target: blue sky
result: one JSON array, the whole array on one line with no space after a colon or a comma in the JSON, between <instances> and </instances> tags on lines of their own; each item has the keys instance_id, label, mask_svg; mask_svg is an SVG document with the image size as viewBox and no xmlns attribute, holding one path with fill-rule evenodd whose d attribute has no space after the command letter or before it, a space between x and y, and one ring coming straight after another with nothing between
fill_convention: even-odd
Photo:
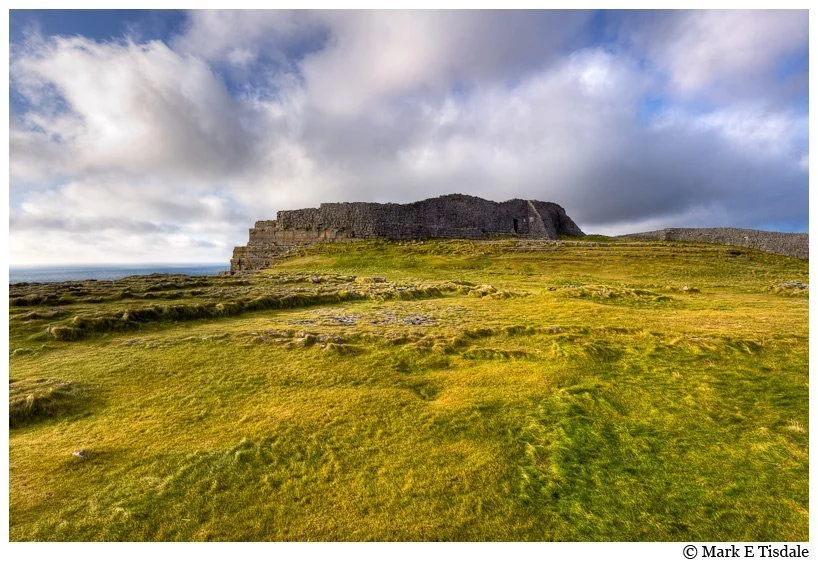
<instances>
[{"instance_id":1,"label":"blue sky","mask_svg":"<svg viewBox=\"0 0 818 565\"><path fill-rule=\"evenodd\" d=\"M154 39L166 41L173 35L179 32L186 18L185 12L180 10L99 10L83 9L69 10L65 9L43 10L35 10L19 9L10 11L10 39L12 43L20 42L33 28L47 36L66 36L79 35L95 41L116 41L127 35L136 35L142 40L150 40Z\"/></svg>"},{"instance_id":2,"label":"blue sky","mask_svg":"<svg viewBox=\"0 0 818 565\"><path fill-rule=\"evenodd\" d=\"M808 11L302 11L12 10L10 14L10 250L12 263L228 261L233 246L243 244L253 221L274 218L276 211L335 201L407 202L457 191L497 200L520 197L559 202L586 232L615 234L677 226L726 226L806 232L808 224Z\"/></svg>"}]
</instances>

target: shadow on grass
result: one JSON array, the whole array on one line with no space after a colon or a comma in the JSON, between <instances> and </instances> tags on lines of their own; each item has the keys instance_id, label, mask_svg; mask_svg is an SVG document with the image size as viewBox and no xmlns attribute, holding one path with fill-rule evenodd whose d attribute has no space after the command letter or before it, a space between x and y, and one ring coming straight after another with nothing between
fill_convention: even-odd
<instances>
[{"instance_id":1,"label":"shadow on grass","mask_svg":"<svg viewBox=\"0 0 818 565\"><path fill-rule=\"evenodd\" d=\"M55 379L39 378L13 382L9 384L9 428L18 428L41 422L48 419L69 416L75 416L81 414L94 404L94 398L87 389L81 388L71 381L62 381Z\"/></svg>"}]
</instances>

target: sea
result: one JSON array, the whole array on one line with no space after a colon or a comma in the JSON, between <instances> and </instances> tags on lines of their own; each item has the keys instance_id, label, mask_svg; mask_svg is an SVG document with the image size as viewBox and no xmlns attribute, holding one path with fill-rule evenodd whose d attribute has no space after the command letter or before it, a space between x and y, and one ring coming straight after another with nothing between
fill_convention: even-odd
<instances>
[{"instance_id":1,"label":"sea","mask_svg":"<svg viewBox=\"0 0 818 565\"><path fill-rule=\"evenodd\" d=\"M57 282L94 279L99 280L114 280L133 275L166 274L207 275L216 275L223 271L229 270L229 264L100 264L88 265L51 265L29 266L9 266L9 284L25 282Z\"/></svg>"}]
</instances>

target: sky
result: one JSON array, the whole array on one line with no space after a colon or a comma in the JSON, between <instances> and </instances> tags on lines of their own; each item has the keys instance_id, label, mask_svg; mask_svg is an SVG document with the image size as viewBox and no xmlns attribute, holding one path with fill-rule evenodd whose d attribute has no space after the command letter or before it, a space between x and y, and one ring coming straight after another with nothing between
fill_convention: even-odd
<instances>
[{"instance_id":1,"label":"sky","mask_svg":"<svg viewBox=\"0 0 818 565\"><path fill-rule=\"evenodd\" d=\"M256 220L273 219L278 210L318 206L322 202L374 201L404 203L450 193L463 193L498 201L519 198L558 202L586 233L614 235L671 227L737 227L807 232L808 226L808 10L746 11L520 11L422 11L10 10L9 247L10 264L228 262L234 246L247 243L247 231Z\"/></svg>"}]
</instances>

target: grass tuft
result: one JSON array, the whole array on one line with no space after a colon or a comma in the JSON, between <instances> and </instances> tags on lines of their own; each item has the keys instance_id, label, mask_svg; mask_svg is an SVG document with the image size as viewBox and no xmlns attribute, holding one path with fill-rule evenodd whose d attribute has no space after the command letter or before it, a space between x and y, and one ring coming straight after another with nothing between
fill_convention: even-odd
<instances>
[{"instance_id":1,"label":"grass tuft","mask_svg":"<svg viewBox=\"0 0 818 565\"><path fill-rule=\"evenodd\" d=\"M59 381L49 378L42 378L13 382L9 386L9 427L17 427L46 418L68 413L78 405L78 393L76 385L69 381Z\"/></svg>"}]
</instances>

